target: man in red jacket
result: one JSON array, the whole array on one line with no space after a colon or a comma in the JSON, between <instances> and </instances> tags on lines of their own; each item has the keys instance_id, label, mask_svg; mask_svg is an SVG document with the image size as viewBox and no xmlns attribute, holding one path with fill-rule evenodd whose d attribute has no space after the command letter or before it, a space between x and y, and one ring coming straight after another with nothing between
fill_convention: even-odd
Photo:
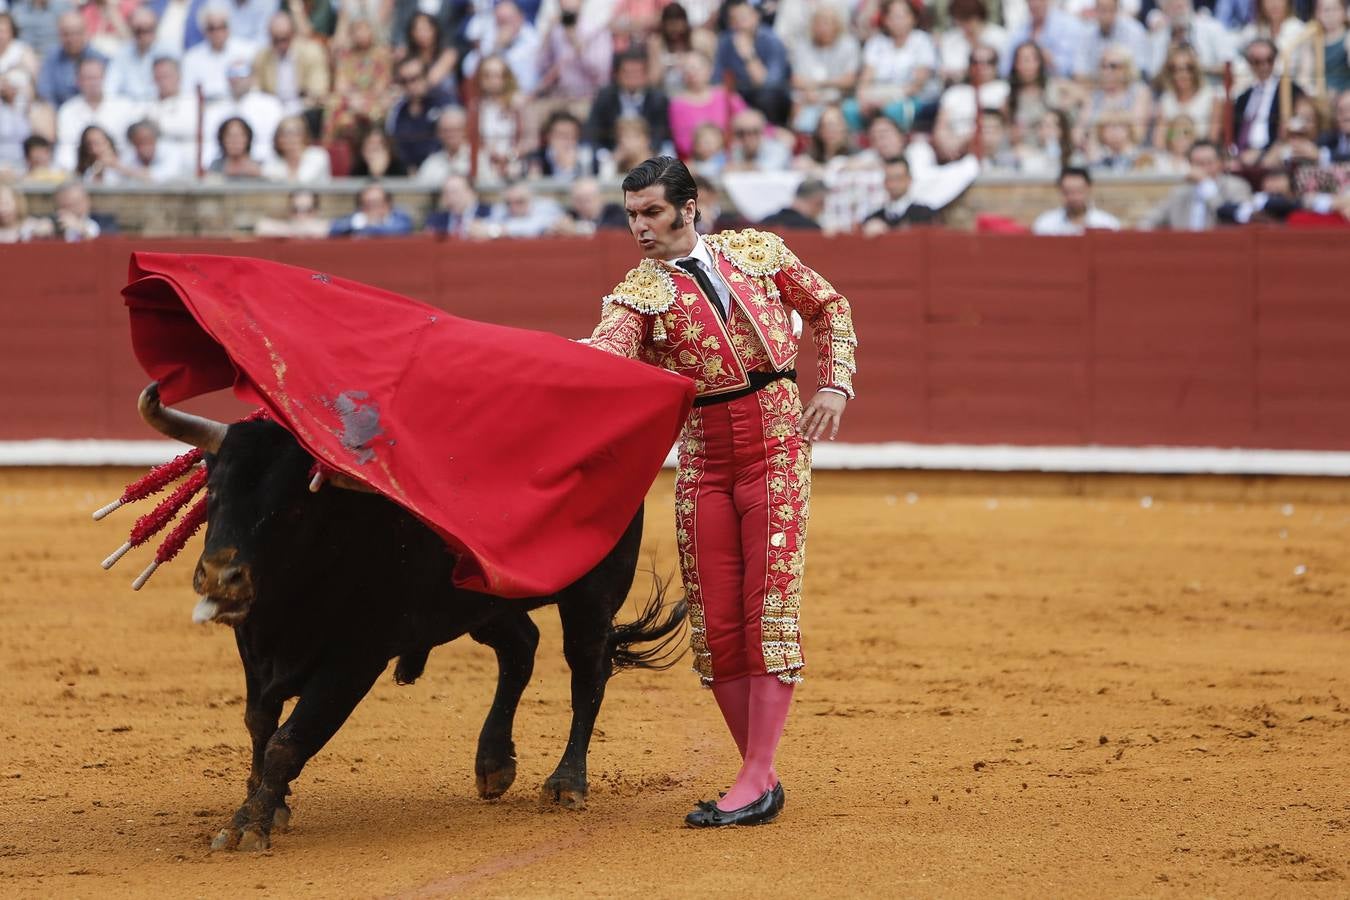
<instances>
[{"instance_id":1,"label":"man in red jacket","mask_svg":"<svg viewBox=\"0 0 1350 900\"><path fill-rule=\"evenodd\" d=\"M693 378L697 398L680 440L675 507L681 572L689 608L695 671L712 690L744 762L734 783L718 803L702 803L685 820L696 827L771 822L783 808L784 793L774 769L774 757L803 664L798 628L810 486L810 440L835 436L851 390L856 342L848 303L827 281L802 264L776 235L751 230L699 236L697 189L688 169L676 159L658 156L633 169L622 183L629 226L645 258L605 299L602 316L591 345ZM790 316L794 310L812 327L819 356L819 389L804 412L795 381L797 342Z\"/></svg>"}]
</instances>

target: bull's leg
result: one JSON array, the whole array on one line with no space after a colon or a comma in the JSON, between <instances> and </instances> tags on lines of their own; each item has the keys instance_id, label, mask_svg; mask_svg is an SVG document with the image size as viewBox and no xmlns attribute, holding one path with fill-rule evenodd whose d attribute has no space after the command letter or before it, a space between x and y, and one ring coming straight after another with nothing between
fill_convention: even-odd
<instances>
[{"instance_id":1,"label":"bull's leg","mask_svg":"<svg viewBox=\"0 0 1350 900\"><path fill-rule=\"evenodd\" d=\"M386 659L341 660L321 666L307 681L291 714L267 741L264 749L258 786L235 814L230 824L219 832L211 845L214 850L260 850L268 848L277 810L283 806L290 782L299 775L306 762L330 740L384 670Z\"/></svg>"},{"instance_id":2,"label":"bull's leg","mask_svg":"<svg viewBox=\"0 0 1350 900\"><path fill-rule=\"evenodd\" d=\"M539 635L537 628L524 611L503 615L469 632L473 639L490 647L495 651L499 668L496 693L479 737L475 767L477 790L482 799L493 799L501 796L512 784L516 775L516 757L513 739L513 722L520 698L531 677Z\"/></svg>"},{"instance_id":3,"label":"bull's leg","mask_svg":"<svg viewBox=\"0 0 1350 900\"><path fill-rule=\"evenodd\" d=\"M563 628L564 654L571 670L572 719L568 743L556 769L543 785L540 799L546 804L555 804L574 809L584 808L588 792L587 755L595 723L611 671L612 661L608 644L613 616L622 598L613 604L606 603L603 598L581 592L575 592L559 601L559 610Z\"/></svg>"},{"instance_id":4,"label":"bull's leg","mask_svg":"<svg viewBox=\"0 0 1350 900\"><path fill-rule=\"evenodd\" d=\"M252 751L250 775L248 780L246 798L251 797L261 783L265 749L268 742L277 729L283 705L281 699L266 696L264 674L260 671L259 664L249 656L245 641L239 636L238 643L245 674L246 690L244 721L250 736ZM278 807L274 820L274 827L283 832L288 828L292 811L283 800Z\"/></svg>"}]
</instances>

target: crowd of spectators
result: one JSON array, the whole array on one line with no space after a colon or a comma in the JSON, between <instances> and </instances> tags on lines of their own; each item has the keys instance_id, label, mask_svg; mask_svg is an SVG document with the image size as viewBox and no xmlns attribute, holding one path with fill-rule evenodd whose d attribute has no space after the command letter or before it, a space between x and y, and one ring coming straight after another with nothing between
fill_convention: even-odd
<instances>
[{"instance_id":1,"label":"crowd of spectators","mask_svg":"<svg viewBox=\"0 0 1350 900\"><path fill-rule=\"evenodd\" d=\"M1021 173L1058 180L1066 202L1043 227L1060 233L1116 221L1084 201L1099 173L1144 172L1186 175L1187 183L1141 225L1185 229L1280 218L1302 207L1344 210L1350 160L1350 67L1346 0L1056 0L377 0L0 0L0 181L78 185L167 184L185 179L272 182L289 195L292 217L261 223L262 233L320 233L309 188L346 175L372 179L352 215L326 225L332 234L397 234L415 227L378 180L405 177L441 193L442 207L427 225L452 235L518 236L623 227L623 215L598 188L652 153L677 153L702 178L714 182L755 174L792 176L775 223L871 233L941 220L921 186L946 166L969 162L975 171ZM0 235L43 231L14 222L16 192L0 193ZM551 201L530 188L540 178L562 186L567 203ZM485 207L474 192L489 184L502 202Z\"/></svg>"}]
</instances>

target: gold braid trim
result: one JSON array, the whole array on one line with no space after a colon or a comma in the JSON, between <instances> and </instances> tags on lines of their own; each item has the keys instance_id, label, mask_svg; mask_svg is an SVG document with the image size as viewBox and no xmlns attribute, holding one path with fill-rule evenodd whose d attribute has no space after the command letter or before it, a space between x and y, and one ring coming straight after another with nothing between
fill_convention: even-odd
<instances>
[{"instance_id":1,"label":"gold braid trim","mask_svg":"<svg viewBox=\"0 0 1350 900\"><path fill-rule=\"evenodd\" d=\"M746 229L741 231L731 231L705 236L704 240L711 246L720 251L738 269L745 274L754 277L771 276L781 269L786 249L782 238L772 233Z\"/></svg>"}]
</instances>

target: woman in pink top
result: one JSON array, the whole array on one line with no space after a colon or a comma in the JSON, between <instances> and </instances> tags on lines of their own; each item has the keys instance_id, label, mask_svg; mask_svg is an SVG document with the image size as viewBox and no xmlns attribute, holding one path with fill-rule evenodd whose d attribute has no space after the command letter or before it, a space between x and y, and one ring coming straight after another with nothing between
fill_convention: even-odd
<instances>
[{"instance_id":1,"label":"woman in pink top","mask_svg":"<svg viewBox=\"0 0 1350 900\"><path fill-rule=\"evenodd\" d=\"M677 152L681 158L688 158L692 151L695 132L701 124L710 123L725 130L731 118L748 106L735 91L729 92L721 85L711 85L712 63L711 58L698 50L685 53L681 65L685 89L670 100L668 113L671 136Z\"/></svg>"}]
</instances>

